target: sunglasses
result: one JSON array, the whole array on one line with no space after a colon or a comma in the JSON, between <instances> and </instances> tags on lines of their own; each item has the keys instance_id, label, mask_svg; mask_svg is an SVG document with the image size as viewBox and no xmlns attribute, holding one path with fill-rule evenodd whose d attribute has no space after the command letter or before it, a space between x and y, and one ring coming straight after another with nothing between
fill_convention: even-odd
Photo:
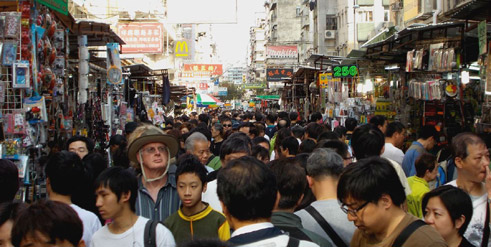
<instances>
[{"instance_id":1,"label":"sunglasses","mask_svg":"<svg viewBox=\"0 0 491 247\"><path fill-rule=\"evenodd\" d=\"M232 127L232 124L224 124L223 127Z\"/></svg>"}]
</instances>

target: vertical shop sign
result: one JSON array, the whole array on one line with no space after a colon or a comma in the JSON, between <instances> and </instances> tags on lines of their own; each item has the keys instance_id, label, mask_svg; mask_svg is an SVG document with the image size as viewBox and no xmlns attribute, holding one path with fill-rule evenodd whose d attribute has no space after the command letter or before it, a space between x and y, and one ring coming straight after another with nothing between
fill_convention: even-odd
<instances>
[{"instance_id":1,"label":"vertical shop sign","mask_svg":"<svg viewBox=\"0 0 491 247\"><path fill-rule=\"evenodd\" d=\"M479 48L479 53L480 55L488 53L487 52L487 21L485 20L478 24L478 30Z\"/></svg>"},{"instance_id":2,"label":"vertical shop sign","mask_svg":"<svg viewBox=\"0 0 491 247\"><path fill-rule=\"evenodd\" d=\"M321 88L326 88L328 84L328 74L324 73L320 73L322 74L319 74L319 83ZM331 75L332 77L332 74Z\"/></svg>"},{"instance_id":3,"label":"vertical shop sign","mask_svg":"<svg viewBox=\"0 0 491 247\"><path fill-rule=\"evenodd\" d=\"M68 0L35 0L38 2L56 11L65 15L68 15Z\"/></svg>"},{"instance_id":4,"label":"vertical shop sign","mask_svg":"<svg viewBox=\"0 0 491 247\"><path fill-rule=\"evenodd\" d=\"M118 34L126 44L122 46L121 53L125 54L146 53L150 53L157 54L163 52L163 37L164 29L162 23L120 23L117 25L118 29Z\"/></svg>"},{"instance_id":5,"label":"vertical shop sign","mask_svg":"<svg viewBox=\"0 0 491 247\"><path fill-rule=\"evenodd\" d=\"M491 95L491 52L489 55L488 53L487 60L486 77L486 83L485 94L487 95Z\"/></svg>"}]
</instances>

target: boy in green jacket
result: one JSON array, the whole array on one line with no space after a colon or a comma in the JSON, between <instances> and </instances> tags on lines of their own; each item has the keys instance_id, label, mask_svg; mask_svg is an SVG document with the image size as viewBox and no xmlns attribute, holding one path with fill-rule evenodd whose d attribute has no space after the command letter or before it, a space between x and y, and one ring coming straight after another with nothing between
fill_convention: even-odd
<instances>
[{"instance_id":1,"label":"boy in green jacket","mask_svg":"<svg viewBox=\"0 0 491 247\"><path fill-rule=\"evenodd\" d=\"M185 154L179 158L176 174L177 191L182 203L180 209L165 220L164 225L173 233L177 246L181 245L186 242L198 239L208 239L215 238L226 242L230 237L230 228L225 216L211 208L208 203L202 201L202 192L206 191L207 186L206 181L206 169L197 158L189 154Z\"/></svg>"}]
</instances>

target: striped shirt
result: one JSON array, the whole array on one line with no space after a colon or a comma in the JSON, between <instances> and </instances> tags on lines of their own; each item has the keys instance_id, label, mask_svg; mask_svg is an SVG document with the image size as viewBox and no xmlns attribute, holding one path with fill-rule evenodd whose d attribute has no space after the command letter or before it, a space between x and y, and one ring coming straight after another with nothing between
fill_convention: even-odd
<instances>
[{"instance_id":1,"label":"striped shirt","mask_svg":"<svg viewBox=\"0 0 491 247\"><path fill-rule=\"evenodd\" d=\"M176 167L175 165L171 165L168 172L166 184L160 189L158 193L156 202L154 202L151 196L148 191L144 186L142 182L141 176L139 176L138 183L139 183L137 200L136 201L136 214L152 220L157 220L162 222L168 217L178 210L180 205L180 200L177 192L176 185L176 179L175 175Z\"/></svg>"}]
</instances>

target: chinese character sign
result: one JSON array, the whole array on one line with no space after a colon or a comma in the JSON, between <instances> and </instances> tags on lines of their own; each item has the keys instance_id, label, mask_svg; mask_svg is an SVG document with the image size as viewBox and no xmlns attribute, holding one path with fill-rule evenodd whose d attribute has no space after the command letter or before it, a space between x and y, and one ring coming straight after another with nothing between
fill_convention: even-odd
<instances>
[{"instance_id":1,"label":"chinese character sign","mask_svg":"<svg viewBox=\"0 0 491 247\"><path fill-rule=\"evenodd\" d=\"M124 54L135 53L163 53L163 37L164 29L162 23L118 23L118 34L123 40L126 44L122 46L122 52L120 52Z\"/></svg>"},{"instance_id":2,"label":"chinese character sign","mask_svg":"<svg viewBox=\"0 0 491 247\"><path fill-rule=\"evenodd\" d=\"M187 76L183 76L186 77L203 77L218 76L223 74L223 68L222 64L184 64L183 73L183 75L189 75Z\"/></svg>"},{"instance_id":3,"label":"chinese character sign","mask_svg":"<svg viewBox=\"0 0 491 247\"><path fill-rule=\"evenodd\" d=\"M293 74L293 69L285 69L280 68L276 69L267 69L267 81L281 81L285 78L287 77L291 77Z\"/></svg>"}]
</instances>

